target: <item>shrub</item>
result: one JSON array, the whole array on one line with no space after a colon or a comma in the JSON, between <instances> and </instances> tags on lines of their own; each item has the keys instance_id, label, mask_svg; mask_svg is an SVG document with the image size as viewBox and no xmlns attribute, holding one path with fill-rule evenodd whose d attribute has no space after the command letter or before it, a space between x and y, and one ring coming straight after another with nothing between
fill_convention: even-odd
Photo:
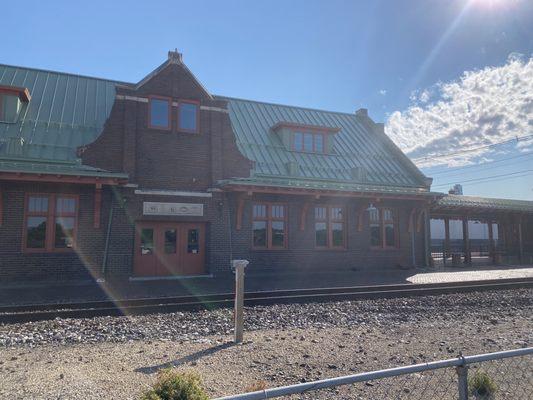
<instances>
[{"instance_id":1,"label":"shrub","mask_svg":"<svg viewBox=\"0 0 533 400\"><path fill-rule=\"evenodd\" d=\"M267 385L265 381L255 381L254 383L248 386L245 390L245 392L252 392L264 390L267 388Z\"/></svg>"},{"instance_id":2,"label":"shrub","mask_svg":"<svg viewBox=\"0 0 533 400\"><path fill-rule=\"evenodd\" d=\"M165 369L159 373L156 381L151 389L147 391L142 395L141 400L208 400L208 397L201 385L201 380L198 374L192 371L180 372L170 369Z\"/></svg>"},{"instance_id":3,"label":"shrub","mask_svg":"<svg viewBox=\"0 0 533 400\"><path fill-rule=\"evenodd\" d=\"M497 390L497 386L492 377L485 372L481 371L477 371L473 376L469 377L468 381L468 385L470 393L476 398L481 399L493 399Z\"/></svg>"}]
</instances>

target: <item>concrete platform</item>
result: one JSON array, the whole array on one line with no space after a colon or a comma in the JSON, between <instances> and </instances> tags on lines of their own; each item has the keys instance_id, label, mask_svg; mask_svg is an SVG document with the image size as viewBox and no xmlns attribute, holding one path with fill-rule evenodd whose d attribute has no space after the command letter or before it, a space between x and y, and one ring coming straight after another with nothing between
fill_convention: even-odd
<instances>
[{"instance_id":1,"label":"concrete platform","mask_svg":"<svg viewBox=\"0 0 533 400\"><path fill-rule=\"evenodd\" d=\"M130 280L98 282L92 281L63 283L59 282L44 282L32 284L0 284L0 306L31 304L55 304L90 301L182 296L233 292L235 278L231 273L226 275L193 277L182 279L142 280ZM392 284L414 284L456 282L472 280L484 280L533 277L533 265L520 266L508 265L506 266L477 266L469 268L438 267L434 268L388 269L336 271L305 271L280 274L248 270L245 281L246 291L259 291L306 288L360 286Z\"/></svg>"}]
</instances>

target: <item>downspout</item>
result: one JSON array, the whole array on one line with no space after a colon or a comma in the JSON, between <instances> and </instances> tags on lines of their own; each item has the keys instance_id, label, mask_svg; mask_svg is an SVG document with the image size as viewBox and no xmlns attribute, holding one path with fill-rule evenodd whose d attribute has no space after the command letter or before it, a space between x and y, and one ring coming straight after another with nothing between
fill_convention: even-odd
<instances>
[{"instance_id":1,"label":"downspout","mask_svg":"<svg viewBox=\"0 0 533 400\"><path fill-rule=\"evenodd\" d=\"M107 228L105 244L102 264L101 273L102 279L106 280L105 279L106 275L107 262L110 237L113 216L114 206L114 196L111 196L111 202L108 221Z\"/></svg>"}]
</instances>

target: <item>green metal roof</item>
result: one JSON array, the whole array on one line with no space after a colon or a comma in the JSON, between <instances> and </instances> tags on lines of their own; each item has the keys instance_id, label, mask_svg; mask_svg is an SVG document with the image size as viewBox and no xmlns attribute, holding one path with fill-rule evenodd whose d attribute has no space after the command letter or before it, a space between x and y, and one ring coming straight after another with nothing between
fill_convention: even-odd
<instances>
[{"instance_id":1,"label":"green metal roof","mask_svg":"<svg viewBox=\"0 0 533 400\"><path fill-rule=\"evenodd\" d=\"M458 208L483 210L492 211L497 210L533 213L533 201L488 198L472 196L458 195L453 195L449 194L441 198L436 205L435 208L439 209L452 208Z\"/></svg>"},{"instance_id":2,"label":"green metal roof","mask_svg":"<svg viewBox=\"0 0 533 400\"><path fill-rule=\"evenodd\" d=\"M277 187L295 189L336 191L343 192L354 192L367 194L415 195L442 196L442 193L434 192L430 192L425 189L413 187L362 184L353 182L324 179L311 179L301 178L257 175L250 178L235 178L218 182L223 186L228 185L260 186L265 187Z\"/></svg>"},{"instance_id":3,"label":"green metal roof","mask_svg":"<svg viewBox=\"0 0 533 400\"><path fill-rule=\"evenodd\" d=\"M83 169L76 159L76 148L94 141L101 132L109 115L115 99L115 86L118 82L96 78L36 69L11 66L0 64L0 85L22 87L28 88L31 96L31 101L23 106L16 123L8 123L0 122L0 159L8 160L6 165L22 167L23 162L36 162L25 169L31 169L44 165L39 162L44 161L49 165L55 162L72 162L70 169ZM66 164L61 164L57 169L64 169ZM8 161L14 158L19 160L15 163Z\"/></svg>"},{"instance_id":4,"label":"green metal roof","mask_svg":"<svg viewBox=\"0 0 533 400\"><path fill-rule=\"evenodd\" d=\"M347 184L354 183L352 171L354 167L362 167L366 172L366 180L360 184L372 186L386 186L407 187L427 190L425 187L424 176L385 134L381 134L371 127L373 122L366 123L354 114L327 111L223 97L218 97L229 101L229 113L238 146L243 155L255 162L253 174L283 177L288 177L287 163L295 163L298 169L298 178L343 181ZM271 131L272 126L282 122L341 129L335 134L332 154L316 154L291 151L283 144L278 136Z\"/></svg>"},{"instance_id":5,"label":"green metal roof","mask_svg":"<svg viewBox=\"0 0 533 400\"><path fill-rule=\"evenodd\" d=\"M82 176L95 177L105 177L122 179L126 179L129 175L122 173L107 172L108 171L77 163L67 162L42 162L33 160L32 163L24 159L15 159L9 160L0 158L0 172L13 172L28 173L51 174Z\"/></svg>"}]
</instances>

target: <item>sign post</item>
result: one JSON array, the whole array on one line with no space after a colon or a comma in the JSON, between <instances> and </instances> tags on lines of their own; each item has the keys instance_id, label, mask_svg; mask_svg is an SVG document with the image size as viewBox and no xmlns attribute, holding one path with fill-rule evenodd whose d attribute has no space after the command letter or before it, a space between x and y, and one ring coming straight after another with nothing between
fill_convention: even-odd
<instances>
[{"instance_id":1,"label":"sign post","mask_svg":"<svg viewBox=\"0 0 533 400\"><path fill-rule=\"evenodd\" d=\"M244 272L245 268L250 262L246 260L233 260L232 264L235 274L235 299L234 320L235 324L234 337L234 343L241 343L243 340L243 327L244 319L243 321L244 285Z\"/></svg>"}]
</instances>

